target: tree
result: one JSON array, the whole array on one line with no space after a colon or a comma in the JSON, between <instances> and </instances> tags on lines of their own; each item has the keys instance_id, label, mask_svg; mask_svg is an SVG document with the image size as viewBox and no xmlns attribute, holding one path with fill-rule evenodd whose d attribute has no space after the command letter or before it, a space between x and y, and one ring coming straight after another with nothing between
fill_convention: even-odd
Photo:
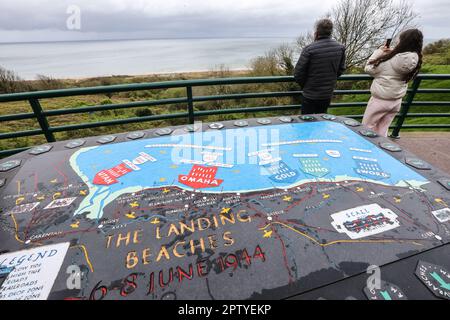
<instances>
[{"instance_id":1,"label":"tree","mask_svg":"<svg viewBox=\"0 0 450 320\"><path fill-rule=\"evenodd\" d=\"M299 54L302 50L303 50L303 48L310 44L314 41L314 37L313 32L308 32L308 33L301 35L297 38L294 45Z\"/></svg>"},{"instance_id":2,"label":"tree","mask_svg":"<svg viewBox=\"0 0 450 320\"><path fill-rule=\"evenodd\" d=\"M268 51L262 56L259 56L253 59L250 63L250 67L252 71L252 76L268 76L266 75L275 76L282 75L283 73L279 65L279 61L277 56L276 49L272 49Z\"/></svg>"},{"instance_id":3,"label":"tree","mask_svg":"<svg viewBox=\"0 0 450 320\"><path fill-rule=\"evenodd\" d=\"M293 62L294 53L294 49L291 45L287 44L283 44L276 48L274 53L277 61L278 65L279 68L284 71L285 74L292 74L294 71L295 66Z\"/></svg>"},{"instance_id":4,"label":"tree","mask_svg":"<svg viewBox=\"0 0 450 320\"><path fill-rule=\"evenodd\" d=\"M36 84L33 86L38 90L47 90L60 89L64 87L64 85L62 81L54 78L53 77L40 74L36 75L37 80Z\"/></svg>"},{"instance_id":5,"label":"tree","mask_svg":"<svg viewBox=\"0 0 450 320\"><path fill-rule=\"evenodd\" d=\"M335 39L343 44L346 48L347 59L349 68L355 67L366 61L370 56L374 49L382 45L387 38L394 38L401 31L409 27L415 26L414 22L419 15L413 11L413 6L410 2L403 0L399 2L392 0L340 0L338 4L333 8L329 14L335 25L334 34Z\"/></svg>"},{"instance_id":6,"label":"tree","mask_svg":"<svg viewBox=\"0 0 450 320\"><path fill-rule=\"evenodd\" d=\"M435 65L450 65L450 39L441 39L441 40L428 44L424 49L424 60L426 64Z\"/></svg>"},{"instance_id":7,"label":"tree","mask_svg":"<svg viewBox=\"0 0 450 320\"><path fill-rule=\"evenodd\" d=\"M367 60L375 49L383 44L387 38L392 38L406 28L415 26L415 21L418 15L413 9L413 5L405 0L400 1L388 0L339 0L326 16L334 22L335 27L333 37L346 46L348 69L359 66ZM264 56L253 61L252 70L256 67L257 73L265 72L272 75L281 74L292 75L292 69L295 65L294 56L299 55L303 48L314 41L313 31L299 36L293 45L284 44L277 48L271 50Z\"/></svg>"},{"instance_id":8,"label":"tree","mask_svg":"<svg viewBox=\"0 0 450 320\"><path fill-rule=\"evenodd\" d=\"M13 93L23 91L27 91L28 87L20 77L14 72L10 70L8 70L0 66L0 93Z\"/></svg>"},{"instance_id":9,"label":"tree","mask_svg":"<svg viewBox=\"0 0 450 320\"><path fill-rule=\"evenodd\" d=\"M442 39L435 42L428 44L424 49L424 54L434 54L441 53L439 54L446 53L450 48L450 39Z\"/></svg>"},{"instance_id":10,"label":"tree","mask_svg":"<svg viewBox=\"0 0 450 320\"><path fill-rule=\"evenodd\" d=\"M250 64L254 76L265 75L273 75L271 76L281 75L292 74L294 70L294 59L295 47L288 43L284 43L278 47L270 50L266 52L264 56L260 56L252 60Z\"/></svg>"}]
</instances>

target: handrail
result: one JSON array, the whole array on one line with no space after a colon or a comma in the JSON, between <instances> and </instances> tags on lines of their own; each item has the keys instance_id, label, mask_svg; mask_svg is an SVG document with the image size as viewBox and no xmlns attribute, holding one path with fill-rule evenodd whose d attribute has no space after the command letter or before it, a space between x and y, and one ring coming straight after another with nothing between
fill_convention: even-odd
<instances>
[{"instance_id":1,"label":"handrail","mask_svg":"<svg viewBox=\"0 0 450 320\"><path fill-rule=\"evenodd\" d=\"M293 76L271 76L269 77L249 77L185 80L100 86L4 94L0 95L0 103L23 101L28 101L32 112L0 115L0 122L36 119L41 129L35 129L12 132L0 133L0 140L39 135L43 134L48 142L56 141L54 133L82 129L159 120L179 119L186 118L189 123L193 123L197 117L223 114L274 111L298 110L302 106L297 104L277 106L243 107L214 110L195 110L195 103L202 102L247 99L293 97L301 97L302 91L298 88L293 90L266 92L252 92L202 96L194 94L193 88L198 87L225 85L291 83L295 82ZM41 99L46 99L97 94L105 94L146 90L172 89L170 88L183 88L187 91L185 97L110 104L48 110L43 109L40 102ZM421 88L422 82L430 80L450 80L450 74L420 74L414 81L409 89L396 123L393 127L392 137L399 137L401 128L436 128L449 129L450 125L442 124L403 124L408 117L415 118L450 117L450 113L410 113L410 107L431 106L450 107L450 101L415 101L417 94L433 94L437 93L446 94L450 93L450 88ZM51 126L46 118L64 115L132 108L159 106L181 104L186 106L186 111L173 114L154 115L121 119L57 126ZM335 95L369 95L371 90L367 89L349 90L341 89L335 90ZM341 76L338 81L368 81L372 80L371 76L362 74ZM331 104L331 108L363 107L368 103L364 102L338 102ZM8 155L27 149L25 147L9 150L0 150L0 156ZM353 118L361 119L363 115L349 115Z\"/></svg>"},{"instance_id":2,"label":"handrail","mask_svg":"<svg viewBox=\"0 0 450 320\"><path fill-rule=\"evenodd\" d=\"M190 80L182 80L146 83L128 84L75 88L40 91L8 94L0 95L0 102L6 102L26 100L31 98L38 99L63 97L80 95L101 94L114 92L116 93L121 92L147 90L176 88L220 85L252 84L269 83L290 82L294 81L294 78L290 76L282 76L278 77L251 77L229 78L210 79Z\"/></svg>"}]
</instances>

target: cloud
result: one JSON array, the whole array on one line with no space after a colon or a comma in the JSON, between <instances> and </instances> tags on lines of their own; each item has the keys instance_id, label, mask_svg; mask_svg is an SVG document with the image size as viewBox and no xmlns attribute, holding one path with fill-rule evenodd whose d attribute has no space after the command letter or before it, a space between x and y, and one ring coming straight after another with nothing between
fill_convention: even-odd
<instances>
[{"instance_id":1,"label":"cloud","mask_svg":"<svg viewBox=\"0 0 450 320\"><path fill-rule=\"evenodd\" d=\"M67 39L138 38L197 37L287 36L294 37L310 29L316 19L326 14L337 1L331 0L311 1L289 0L229 0L225 1L207 0L40 0L33 1L22 0L0 2L0 41L27 41L37 39L58 40ZM450 9L450 0L415 0L415 5L421 16L420 23L424 28L428 38L448 37L450 33L447 17ZM66 11L69 5L77 5L81 10L81 30L76 32L66 30L66 22L68 15Z\"/></svg>"},{"instance_id":2,"label":"cloud","mask_svg":"<svg viewBox=\"0 0 450 320\"><path fill-rule=\"evenodd\" d=\"M61 0L44 0L32 1L16 0L0 3L0 30L13 32L18 35L22 32L28 32L35 35L41 30L43 34L59 34L66 31L66 10L69 5L75 4L81 9L82 33L89 34L95 34L127 33L130 37L143 35L148 37L227 36L233 37L240 36L263 36L267 35L288 36L296 35L311 27L314 17L322 15L328 7L324 4L334 2L327 0L323 1L321 7L310 2L304 3L297 0L276 1L272 0L229 0L225 1L193 0L82 0L75 1ZM67 32L67 36L72 37L76 35Z\"/></svg>"}]
</instances>

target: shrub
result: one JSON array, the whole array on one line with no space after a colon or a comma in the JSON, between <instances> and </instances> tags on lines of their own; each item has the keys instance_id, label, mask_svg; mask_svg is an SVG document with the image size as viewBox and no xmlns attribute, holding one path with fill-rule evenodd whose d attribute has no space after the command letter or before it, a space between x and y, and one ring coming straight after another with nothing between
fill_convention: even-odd
<instances>
[{"instance_id":1,"label":"shrub","mask_svg":"<svg viewBox=\"0 0 450 320\"><path fill-rule=\"evenodd\" d=\"M17 92L28 91L31 89L29 85L24 81L14 72L10 70L0 67L0 93L13 93Z\"/></svg>"},{"instance_id":2,"label":"shrub","mask_svg":"<svg viewBox=\"0 0 450 320\"><path fill-rule=\"evenodd\" d=\"M148 108L143 108L145 109L139 109L135 111L135 115L138 117L144 117L153 115L152 111Z\"/></svg>"},{"instance_id":3,"label":"shrub","mask_svg":"<svg viewBox=\"0 0 450 320\"><path fill-rule=\"evenodd\" d=\"M100 105L108 105L113 103L110 99L106 99L102 101L101 100Z\"/></svg>"},{"instance_id":4,"label":"shrub","mask_svg":"<svg viewBox=\"0 0 450 320\"><path fill-rule=\"evenodd\" d=\"M65 87L64 83L60 80L53 78L49 76L41 75L37 75L37 81L33 84L33 88L37 90L49 90L60 89Z\"/></svg>"},{"instance_id":5,"label":"shrub","mask_svg":"<svg viewBox=\"0 0 450 320\"><path fill-rule=\"evenodd\" d=\"M432 54L441 53L439 54L447 53L450 48L450 39L442 39L433 43L428 44L424 49L424 54Z\"/></svg>"}]
</instances>

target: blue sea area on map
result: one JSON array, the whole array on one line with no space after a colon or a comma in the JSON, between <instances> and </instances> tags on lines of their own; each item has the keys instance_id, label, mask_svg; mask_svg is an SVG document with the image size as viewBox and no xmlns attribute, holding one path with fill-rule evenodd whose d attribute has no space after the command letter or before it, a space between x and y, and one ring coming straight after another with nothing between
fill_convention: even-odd
<instances>
[{"instance_id":1,"label":"blue sea area on map","mask_svg":"<svg viewBox=\"0 0 450 320\"><path fill-rule=\"evenodd\" d=\"M316 179L334 181L339 177L345 176L359 180L369 180L389 185L396 185L404 181L414 182L418 185L428 183L426 179L341 123L329 122L313 122L308 123L274 125L207 131L199 133L190 133L146 139L82 149L73 155L72 163L76 163L79 168L74 168L77 173L92 182L95 176L99 171L112 168L127 160L131 161L143 152L155 158L156 162L148 162L137 165L141 170L131 172L118 178L118 183L99 188L95 192L106 192L110 194L129 187L139 187L143 189L155 187L176 186L186 189L192 189L178 181L179 175L188 175L193 166L193 163L180 163L179 159L203 161L205 151L220 154L214 162L233 165L233 168L218 167L215 178L224 180L218 187L201 189L206 192L242 192L291 186L301 181ZM270 165L260 165L257 155L248 157L248 153L271 148L268 144L276 142L287 142L296 140L338 140L342 142L327 142L288 144L273 148L273 156L281 159L280 172L287 175L277 175L277 168L270 169ZM157 144L189 144L222 147L230 147L232 150L214 150L165 147L145 147ZM333 157L326 153L331 150L341 157ZM317 157L304 158L305 155L317 155ZM254 138L244 140L250 136Z\"/></svg>"}]
</instances>

